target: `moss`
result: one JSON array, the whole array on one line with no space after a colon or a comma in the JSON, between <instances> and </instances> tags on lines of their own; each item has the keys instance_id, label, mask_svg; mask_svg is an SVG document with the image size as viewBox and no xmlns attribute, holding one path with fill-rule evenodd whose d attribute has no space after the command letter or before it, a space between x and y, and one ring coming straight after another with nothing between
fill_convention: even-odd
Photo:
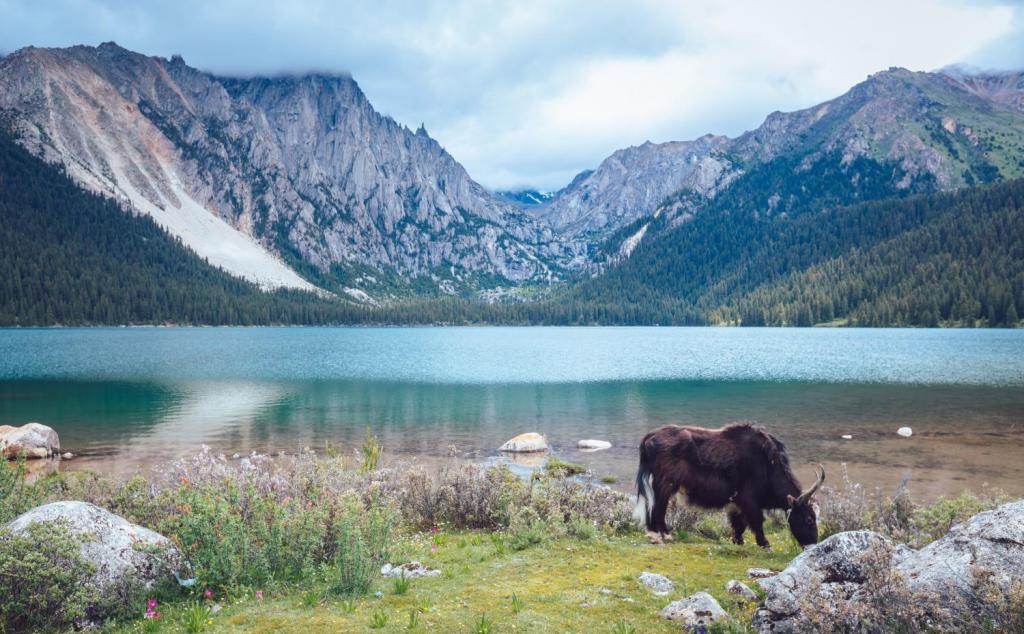
<instances>
[{"instance_id":1,"label":"moss","mask_svg":"<svg viewBox=\"0 0 1024 634\"><path fill-rule=\"evenodd\" d=\"M557 477L568 477L583 474L587 472L586 466L579 464L566 461L552 455L545 464L544 469L550 475Z\"/></svg>"}]
</instances>

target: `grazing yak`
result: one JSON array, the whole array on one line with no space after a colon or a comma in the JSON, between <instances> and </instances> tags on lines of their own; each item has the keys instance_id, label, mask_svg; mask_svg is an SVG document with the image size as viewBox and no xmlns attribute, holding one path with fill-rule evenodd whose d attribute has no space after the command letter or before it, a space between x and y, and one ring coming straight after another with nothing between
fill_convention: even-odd
<instances>
[{"instance_id":1,"label":"grazing yak","mask_svg":"<svg viewBox=\"0 0 1024 634\"><path fill-rule=\"evenodd\" d=\"M742 545L745 528L750 527L760 547L771 548L763 532L763 509L786 509L790 530L798 542L805 547L818 542L816 508L811 498L824 481L825 473L821 466L815 485L803 492L791 469L784 444L760 426L738 422L716 430L697 427L669 425L650 431L639 444L640 462L636 480L638 493L638 514L642 514L650 539L657 544L670 536L665 520L668 504L680 489L684 490L689 503L700 507L727 510L733 533L732 542Z\"/></svg>"}]
</instances>

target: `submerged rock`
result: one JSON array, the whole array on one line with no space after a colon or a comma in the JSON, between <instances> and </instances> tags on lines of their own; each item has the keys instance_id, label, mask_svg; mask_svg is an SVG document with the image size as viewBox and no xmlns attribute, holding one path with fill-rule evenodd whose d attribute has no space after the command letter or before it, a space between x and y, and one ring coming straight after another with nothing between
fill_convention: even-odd
<instances>
[{"instance_id":1,"label":"submerged rock","mask_svg":"<svg viewBox=\"0 0 1024 634\"><path fill-rule=\"evenodd\" d=\"M123 518L92 504L76 501L66 501L47 504L30 510L10 522L6 527L14 534L24 533L31 524L63 522L80 545L81 556L95 567L95 571L86 582L98 590L97 596L103 596L126 583L140 583L149 589L159 582L170 582L177 578L191 577L191 570L187 562L168 538L151 530L132 523Z\"/></svg>"},{"instance_id":2,"label":"submerged rock","mask_svg":"<svg viewBox=\"0 0 1024 634\"><path fill-rule=\"evenodd\" d=\"M905 427L901 427L897 430L897 434L903 437L911 437L913 433L912 428L907 426L903 426Z\"/></svg>"},{"instance_id":3,"label":"submerged rock","mask_svg":"<svg viewBox=\"0 0 1024 634\"><path fill-rule=\"evenodd\" d=\"M15 458L22 454L27 458L34 459L49 458L60 454L60 444L58 434L50 427L35 422L31 422L19 427L4 425L0 426L0 455L10 458Z\"/></svg>"},{"instance_id":4,"label":"submerged rock","mask_svg":"<svg viewBox=\"0 0 1024 634\"><path fill-rule=\"evenodd\" d=\"M664 608L660 613L662 617L668 620L679 623L685 628L691 628L706 627L716 622L728 620L728 615L714 598L706 592L698 592L682 600L674 601Z\"/></svg>"},{"instance_id":5,"label":"submerged rock","mask_svg":"<svg viewBox=\"0 0 1024 634\"><path fill-rule=\"evenodd\" d=\"M521 453L541 452L548 450L548 445L543 435L533 432L529 432L515 436L509 440L500 447L500 451L504 452Z\"/></svg>"},{"instance_id":6,"label":"submerged rock","mask_svg":"<svg viewBox=\"0 0 1024 634\"><path fill-rule=\"evenodd\" d=\"M638 579L640 583L651 590L657 596L666 596L674 590L674 586L673 582L663 575L649 572L644 572L640 574Z\"/></svg>"},{"instance_id":7,"label":"submerged rock","mask_svg":"<svg viewBox=\"0 0 1024 634\"><path fill-rule=\"evenodd\" d=\"M579 449L584 450L595 451L608 449L612 447L612 444L608 441L592 439L582 439L584 440L579 440L577 445Z\"/></svg>"},{"instance_id":8,"label":"submerged rock","mask_svg":"<svg viewBox=\"0 0 1024 634\"><path fill-rule=\"evenodd\" d=\"M429 569L416 560L405 564L395 565L388 563L381 568L381 575L385 577L394 578L405 576L406 578L433 577L441 575L441 571L436 569Z\"/></svg>"}]
</instances>

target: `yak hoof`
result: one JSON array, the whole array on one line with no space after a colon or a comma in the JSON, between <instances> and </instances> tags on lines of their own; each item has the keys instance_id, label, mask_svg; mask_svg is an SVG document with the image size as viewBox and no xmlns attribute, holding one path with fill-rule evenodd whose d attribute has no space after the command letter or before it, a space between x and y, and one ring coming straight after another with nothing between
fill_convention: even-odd
<instances>
[{"instance_id":1,"label":"yak hoof","mask_svg":"<svg viewBox=\"0 0 1024 634\"><path fill-rule=\"evenodd\" d=\"M770 543L765 542L767 543L761 544L759 544L760 547L767 552L773 552L773 549Z\"/></svg>"},{"instance_id":2,"label":"yak hoof","mask_svg":"<svg viewBox=\"0 0 1024 634\"><path fill-rule=\"evenodd\" d=\"M732 543L736 545L744 545L744 539L741 537L733 537L732 539Z\"/></svg>"},{"instance_id":3,"label":"yak hoof","mask_svg":"<svg viewBox=\"0 0 1024 634\"><path fill-rule=\"evenodd\" d=\"M648 531L647 536L651 544L663 544L663 538L661 533L653 531Z\"/></svg>"}]
</instances>

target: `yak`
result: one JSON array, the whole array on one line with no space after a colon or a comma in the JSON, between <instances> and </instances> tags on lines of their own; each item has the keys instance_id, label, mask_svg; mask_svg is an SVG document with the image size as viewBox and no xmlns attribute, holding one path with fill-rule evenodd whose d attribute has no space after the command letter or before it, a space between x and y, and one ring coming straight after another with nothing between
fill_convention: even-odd
<instances>
[{"instance_id":1,"label":"yak","mask_svg":"<svg viewBox=\"0 0 1024 634\"><path fill-rule=\"evenodd\" d=\"M771 549L763 530L763 509L785 509L790 529L797 542L804 547L816 543L818 538L816 510L812 497L825 480L825 470L820 464L816 483L803 493L790 467L784 444L776 437L757 424L735 423L716 430L690 426L665 425L646 434L639 445L640 461L636 480L638 495L638 514L643 519L652 542L659 543L671 536L665 521L668 504L681 488L685 491L688 503L698 507L727 510L734 544L743 544L743 532L749 527L760 547Z\"/></svg>"}]
</instances>

